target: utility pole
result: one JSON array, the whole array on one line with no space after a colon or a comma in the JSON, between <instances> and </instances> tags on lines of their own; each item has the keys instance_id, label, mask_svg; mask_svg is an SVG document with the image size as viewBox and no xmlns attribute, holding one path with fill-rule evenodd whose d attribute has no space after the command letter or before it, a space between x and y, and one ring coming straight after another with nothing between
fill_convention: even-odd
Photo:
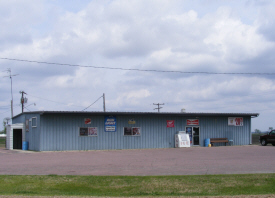
<instances>
[{"instance_id":1,"label":"utility pole","mask_svg":"<svg viewBox=\"0 0 275 198\"><path fill-rule=\"evenodd\" d=\"M12 83L12 76L16 76L20 74L18 74L12 75L11 73L11 69L9 68L6 70L9 74L9 76L3 76L5 77L9 77L11 80L11 118L13 118L13 98Z\"/></svg>"},{"instance_id":2,"label":"utility pole","mask_svg":"<svg viewBox=\"0 0 275 198\"><path fill-rule=\"evenodd\" d=\"M103 111L106 112L105 99L105 93L103 93Z\"/></svg>"},{"instance_id":3,"label":"utility pole","mask_svg":"<svg viewBox=\"0 0 275 198\"><path fill-rule=\"evenodd\" d=\"M21 98L22 112L23 113L24 108L24 104L27 103L27 98L25 97L24 99L24 94L27 94L23 91L18 92L22 94Z\"/></svg>"},{"instance_id":4,"label":"utility pole","mask_svg":"<svg viewBox=\"0 0 275 198\"><path fill-rule=\"evenodd\" d=\"M153 110L158 109L158 112L160 112L160 109L164 107L160 107L160 105L164 105L164 103L160 104L160 103L155 104L154 102L153 105L157 105L158 107Z\"/></svg>"}]
</instances>

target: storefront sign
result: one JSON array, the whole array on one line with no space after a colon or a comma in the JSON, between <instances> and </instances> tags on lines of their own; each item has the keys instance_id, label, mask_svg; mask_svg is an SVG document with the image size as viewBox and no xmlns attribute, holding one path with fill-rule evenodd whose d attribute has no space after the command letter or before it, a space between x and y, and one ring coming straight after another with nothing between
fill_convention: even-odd
<instances>
[{"instance_id":1,"label":"storefront sign","mask_svg":"<svg viewBox=\"0 0 275 198\"><path fill-rule=\"evenodd\" d=\"M174 125L175 121L173 120L167 120L167 128L174 127L176 127Z\"/></svg>"},{"instance_id":2,"label":"storefront sign","mask_svg":"<svg viewBox=\"0 0 275 198\"><path fill-rule=\"evenodd\" d=\"M116 116L105 116L105 123L104 121L105 125L105 132L116 132Z\"/></svg>"},{"instance_id":3,"label":"storefront sign","mask_svg":"<svg viewBox=\"0 0 275 198\"><path fill-rule=\"evenodd\" d=\"M91 124L91 119L89 118L85 118L84 121L85 124Z\"/></svg>"},{"instance_id":4,"label":"storefront sign","mask_svg":"<svg viewBox=\"0 0 275 198\"><path fill-rule=\"evenodd\" d=\"M199 119L187 119L187 125L199 125Z\"/></svg>"},{"instance_id":5,"label":"storefront sign","mask_svg":"<svg viewBox=\"0 0 275 198\"><path fill-rule=\"evenodd\" d=\"M228 117L228 125L231 126L243 126L243 118L241 117Z\"/></svg>"},{"instance_id":6,"label":"storefront sign","mask_svg":"<svg viewBox=\"0 0 275 198\"><path fill-rule=\"evenodd\" d=\"M136 121L134 119L130 119L128 122L128 124L136 124Z\"/></svg>"}]
</instances>

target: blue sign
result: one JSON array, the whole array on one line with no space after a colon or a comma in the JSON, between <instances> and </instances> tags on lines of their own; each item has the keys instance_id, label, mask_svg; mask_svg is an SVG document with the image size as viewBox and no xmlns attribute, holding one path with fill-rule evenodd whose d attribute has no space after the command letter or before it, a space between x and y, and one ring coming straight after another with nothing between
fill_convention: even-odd
<instances>
[{"instance_id":1,"label":"blue sign","mask_svg":"<svg viewBox=\"0 0 275 198\"><path fill-rule=\"evenodd\" d=\"M116 132L116 116L105 116L105 122L104 120L105 128L105 132Z\"/></svg>"}]
</instances>

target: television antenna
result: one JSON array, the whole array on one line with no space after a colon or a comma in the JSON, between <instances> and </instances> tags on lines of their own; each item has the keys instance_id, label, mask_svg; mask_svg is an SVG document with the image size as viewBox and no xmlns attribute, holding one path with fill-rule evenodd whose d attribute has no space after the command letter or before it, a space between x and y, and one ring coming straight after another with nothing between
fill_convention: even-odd
<instances>
[{"instance_id":1,"label":"television antenna","mask_svg":"<svg viewBox=\"0 0 275 198\"><path fill-rule=\"evenodd\" d=\"M9 67L8 69L3 72L7 71L6 72L10 74L7 76L3 76L5 77L9 77L11 80L11 118L13 118L13 99L12 84L12 76L16 76L20 74L16 74L12 75L11 69Z\"/></svg>"}]
</instances>

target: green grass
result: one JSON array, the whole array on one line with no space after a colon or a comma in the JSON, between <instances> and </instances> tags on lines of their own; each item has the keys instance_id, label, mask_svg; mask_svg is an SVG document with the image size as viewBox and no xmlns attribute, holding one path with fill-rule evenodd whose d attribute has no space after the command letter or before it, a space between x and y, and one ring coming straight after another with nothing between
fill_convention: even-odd
<instances>
[{"instance_id":1,"label":"green grass","mask_svg":"<svg viewBox=\"0 0 275 198\"><path fill-rule=\"evenodd\" d=\"M5 146L5 144L6 138L0 137L0 148L4 148Z\"/></svg>"},{"instance_id":2,"label":"green grass","mask_svg":"<svg viewBox=\"0 0 275 198\"><path fill-rule=\"evenodd\" d=\"M223 196L227 195L231 196L236 195L248 195L271 194L275 194L275 174L246 174L244 175L213 175L191 176L60 176L56 175L38 176L20 176L0 175L0 182L1 180L0 191L0 195L13 195L36 196L110 196L118 197L122 196L126 197L133 196Z\"/></svg>"}]
</instances>

